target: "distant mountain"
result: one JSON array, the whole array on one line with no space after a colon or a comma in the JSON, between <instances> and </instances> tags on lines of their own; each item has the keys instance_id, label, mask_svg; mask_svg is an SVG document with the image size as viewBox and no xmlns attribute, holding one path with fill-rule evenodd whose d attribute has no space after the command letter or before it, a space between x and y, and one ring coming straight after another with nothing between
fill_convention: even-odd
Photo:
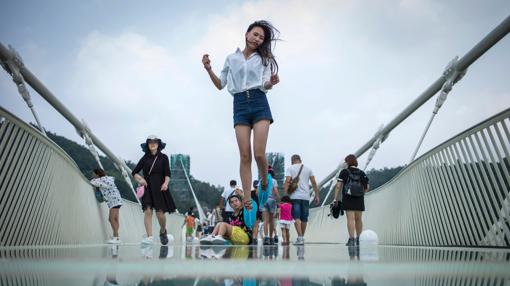
<instances>
[{"instance_id":1,"label":"distant mountain","mask_svg":"<svg viewBox=\"0 0 510 286\"><path fill-rule=\"evenodd\" d=\"M93 169L97 168L98 166L94 158L87 148L64 137L47 131L47 136L58 145L74 160L85 177L89 179L93 178ZM115 177L115 182L123 198L132 201L136 201L135 196L124 179L120 171L116 169L113 163L109 158L100 155L100 160L106 173L111 176ZM128 163L132 165L129 161Z\"/></svg>"},{"instance_id":2,"label":"distant mountain","mask_svg":"<svg viewBox=\"0 0 510 286\"><path fill-rule=\"evenodd\" d=\"M370 190L373 190L383 185L389 181L401 171L405 166L399 166L395 167L389 168L386 167L382 169L372 169L366 172L367 176L369 179ZM325 199L325 197L329 190L331 186L330 184L326 184L320 191L321 199ZM328 197L326 204L328 204L332 202L334 198L334 185Z\"/></svg>"},{"instance_id":3,"label":"distant mountain","mask_svg":"<svg viewBox=\"0 0 510 286\"><path fill-rule=\"evenodd\" d=\"M398 167L388 168L386 167L382 169L370 169L370 170L366 172L369 179L370 187L371 191L383 185L397 175L405 166L396 166Z\"/></svg>"},{"instance_id":4,"label":"distant mountain","mask_svg":"<svg viewBox=\"0 0 510 286\"><path fill-rule=\"evenodd\" d=\"M97 163L89 151L88 148L55 133L47 132L49 138L61 147L66 153L70 155L77 164L82 173L89 179L93 177L92 170L97 167ZM177 164L172 166L172 175L170 188L179 212L184 213L191 207L195 208L195 204L184 170ZM209 210L214 208L219 202L221 194L225 188L219 186L215 186L207 182L200 181L189 174L190 165L189 156L179 155L173 155L171 156L186 156L186 171L189 175L190 183L194 190L198 200L204 209ZM115 168L113 163L108 157L100 156L100 160L107 174L115 177L116 184L123 198L132 201L136 201L135 197L131 190L119 171ZM392 168L374 169L367 171L367 176L369 177L371 190L375 189L389 181L405 167L402 166ZM327 185L321 189L321 198L324 198L329 189ZM128 160L126 163L132 170L136 164ZM331 193L328 199L328 204L333 198L333 193ZM134 187L136 182L132 180Z\"/></svg>"}]
</instances>

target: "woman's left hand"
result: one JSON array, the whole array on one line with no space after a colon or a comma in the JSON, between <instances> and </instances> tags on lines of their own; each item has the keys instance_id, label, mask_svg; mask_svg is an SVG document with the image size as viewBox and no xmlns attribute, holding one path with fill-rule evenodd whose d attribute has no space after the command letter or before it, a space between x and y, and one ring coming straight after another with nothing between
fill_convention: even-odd
<instances>
[{"instance_id":1,"label":"woman's left hand","mask_svg":"<svg viewBox=\"0 0 510 286\"><path fill-rule=\"evenodd\" d=\"M168 189L168 184L167 183L163 183L161 187L161 191L167 191Z\"/></svg>"},{"instance_id":2,"label":"woman's left hand","mask_svg":"<svg viewBox=\"0 0 510 286\"><path fill-rule=\"evenodd\" d=\"M247 210L251 210L253 208L252 205L252 201L250 200L248 200L244 202L244 206Z\"/></svg>"},{"instance_id":3,"label":"woman's left hand","mask_svg":"<svg viewBox=\"0 0 510 286\"><path fill-rule=\"evenodd\" d=\"M270 83L273 85L274 85L278 84L280 80L279 81L279 76L277 74L273 74L270 79Z\"/></svg>"}]
</instances>

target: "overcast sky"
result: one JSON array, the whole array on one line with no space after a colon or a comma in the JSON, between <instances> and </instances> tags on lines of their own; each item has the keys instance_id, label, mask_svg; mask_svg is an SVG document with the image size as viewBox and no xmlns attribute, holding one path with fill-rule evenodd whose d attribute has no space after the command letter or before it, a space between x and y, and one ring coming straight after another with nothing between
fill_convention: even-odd
<instances>
[{"instance_id":1,"label":"overcast sky","mask_svg":"<svg viewBox=\"0 0 510 286\"><path fill-rule=\"evenodd\" d=\"M232 98L226 89L219 91L214 88L201 63L201 54L209 52L214 72L219 73L226 56L244 45L244 33L251 22L261 19L270 20L282 33L275 51L280 68L280 82L268 95L275 123L271 127L267 151L285 153L287 166L292 153L300 153L306 164L314 170L318 180L329 174L347 154L353 152L369 140L381 125L389 122L441 75L446 64L456 55L462 56L510 14L510 0L474 1L470 0L442 1L422 0L278 1L63 1L2 1L0 13L0 40L4 45L12 44L22 56L26 65L77 117L85 120L97 137L119 156L136 162L142 154L139 145L150 134L157 134L167 143L166 154L183 153L191 155L191 172L196 178L226 186L231 178L238 179L238 151L232 124ZM510 107L510 39L508 35L470 67L466 76L453 89L424 142L421 153L494 114ZM397 166L408 162L433 108L435 97L394 131L379 150L370 166L376 168ZM42 122L47 129L82 143L72 127L32 90L33 100ZM33 121L30 113L7 74L1 70L0 75L0 105L26 120Z\"/></svg>"}]
</instances>

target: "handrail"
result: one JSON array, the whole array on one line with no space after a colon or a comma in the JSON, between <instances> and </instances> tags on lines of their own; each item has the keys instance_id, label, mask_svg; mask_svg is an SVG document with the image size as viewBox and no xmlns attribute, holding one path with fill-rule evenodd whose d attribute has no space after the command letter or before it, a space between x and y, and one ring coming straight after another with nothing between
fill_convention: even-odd
<instances>
[{"instance_id":1,"label":"handrail","mask_svg":"<svg viewBox=\"0 0 510 286\"><path fill-rule=\"evenodd\" d=\"M398 115L373 136L373 137L355 152L353 154L357 157L359 157L369 150L378 139L382 137L381 143L385 140L391 131L395 128L420 107L436 94L450 78L451 74L465 72L465 70L487 51L510 32L510 16L507 16L501 23L488 34L461 58L452 62L441 76L435 81L417 98L410 104ZM319 182L319 188L321 188L332 179L336 176L339 171L344 167L344 163L340 163L337 168ZM329 191L324 199L324 202L329 195Z\"/></svg>"},{"instance_id":2,"label":"handrail","mask_svg":"<svg viewBox=\"0 0 510 286\"><path fill-rule=\"evenodd\" d=\"M43 98L70 123L74 126L77 132L82 138L88 135L95 145L107 156L114 162L116 166L126 178L126 169L131 173L131 171L124 162L114 155L114 153L94 135L90 129L86 126L61 102L57 98L23 63L19 59L15 62L19 65L17 66L25 81ZM6 47L0 42L0 62L5 63L11 62L13 59L17 58L17 55ZM133 192L134 194L134 189L131 183L127 182Z\"/></svg>"}]
</instances>

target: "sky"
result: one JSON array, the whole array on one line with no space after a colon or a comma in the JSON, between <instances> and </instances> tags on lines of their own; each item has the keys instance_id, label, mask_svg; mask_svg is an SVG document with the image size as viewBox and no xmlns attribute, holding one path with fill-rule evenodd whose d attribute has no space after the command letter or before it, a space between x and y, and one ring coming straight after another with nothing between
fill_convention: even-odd
<instances>
[{"instance_id":1,"label":"sky","mask_svg":"<svg viewBox=\"0 0 510 286\"><path fill-rule=\"evenodd\" d=\"M470 0L437 1L433 0L267 1L122 1L118 0L64 1L0 1L0 43L12 45L22 57L26 66L79 118L84 120L96 136L119 157L136 162L143 155L139 146L149 134L156 134L167 143L166 154L182 153L191 155L191 172L196 178L226 187L230 179L239 179L239 158L232 120L232 97L226 90L218 91L211 82L201 63L203 53L210 54L213 69L218 75L227 55L244 46L244 34L249 24L260 19L270 20L280 31L281 41L277 42L274 52L279 65L280 83L267 93L275 122L270 129L267 152L284 152L288 167L291 154L301 154L304 163L312 169L319 181L331 172L347 154L354 152L371 138L382 124L388 123L439 77L450 60L463 55L510 14L510 2L505 0L474 1ZM508 35L470 67L465 76L454 88L434 121L418 155L485 119L510 107L510 39ZM393 167L408 163L433 109L435 96L389 134L368 168ZM45 128L83 144L73 127L34 91L30 89L36 109ZM8 75L2 70L0 74L0 105L26 121L35 121ZM365 156L360 159L361 167L365 165Z\"/></svg>"}]
</instances>

